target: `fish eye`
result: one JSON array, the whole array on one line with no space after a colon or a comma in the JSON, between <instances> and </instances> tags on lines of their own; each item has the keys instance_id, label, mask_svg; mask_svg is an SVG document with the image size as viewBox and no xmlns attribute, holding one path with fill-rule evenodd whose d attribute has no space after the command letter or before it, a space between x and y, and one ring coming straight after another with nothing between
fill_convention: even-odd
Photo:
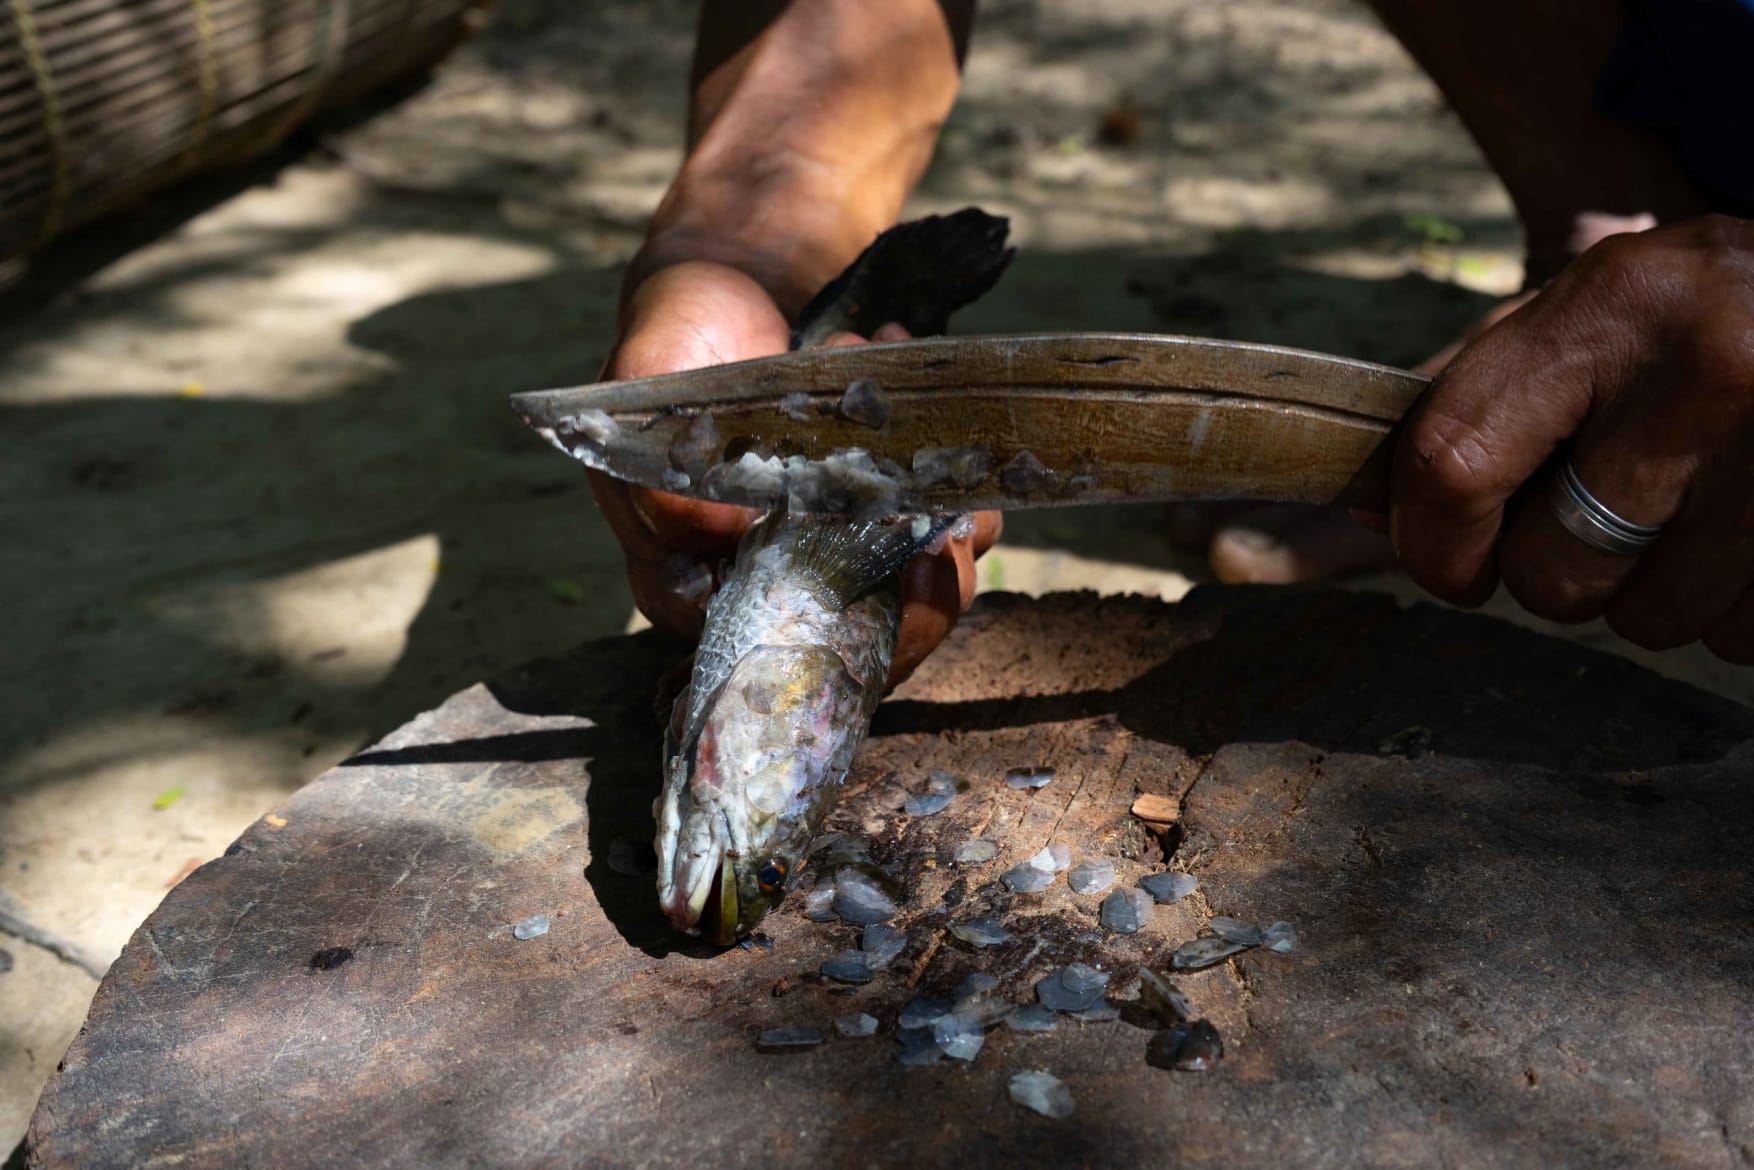
<instances>
[{"instance_id":1,"label":"fish eye","mask_svg":"<svg viewBox=\"0 0 1754 1170\"><path fill-rule=\"evenodd\" d=\"M777 891L784 883L787 873L787 864L783 859L773 858L768 861L757 874L758 888L765 894L771 894Z\"/></svg>"}]
</instances>

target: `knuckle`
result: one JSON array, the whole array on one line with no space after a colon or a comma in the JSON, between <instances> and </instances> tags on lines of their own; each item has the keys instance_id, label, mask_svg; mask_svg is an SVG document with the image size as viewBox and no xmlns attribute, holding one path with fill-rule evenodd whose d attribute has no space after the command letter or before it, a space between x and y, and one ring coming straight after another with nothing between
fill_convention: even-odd
<instances>
[{"instance_id":1,"label":"knuckle","mask_svg":"<svg viewBox=\"0 0 1754 1170\"><path fill-rule=\"evenodd\" d=\"M1710 212L1692 221L1699 243L1714 254L1732 255L1750 246L1750 235L1748 221L1719 212Z\"/></svg>"},{"instance_id":2,"label":"knuckle","mask_svg":"<svg viewBox=\"0 0 1754 1170\"><path fill-rule=\"evenodd\" d=\"M1482 499L1491 496L1494 490L1493 461L1483 437L1475 427L1439 410L1425 412L1416 422L1408 435L1405 469L1408 474L1406 489L1445 511L1465 511Z\"/></svg>"},{"instance_id":3,"label":"knuckle","mask_svg":"<svg viewBox=\"0 0 1754 1170\"><path fill-rule=\"evenodd\" d=\"M1697 277L1699 258L1691 239L1660 231L1611 235L1590 249L1578 264L1586 286L1596 295L1587 298L1607 319L1618 320L1641 306L1678 303L1685 290Z\"/></svg>"}]
</instances>

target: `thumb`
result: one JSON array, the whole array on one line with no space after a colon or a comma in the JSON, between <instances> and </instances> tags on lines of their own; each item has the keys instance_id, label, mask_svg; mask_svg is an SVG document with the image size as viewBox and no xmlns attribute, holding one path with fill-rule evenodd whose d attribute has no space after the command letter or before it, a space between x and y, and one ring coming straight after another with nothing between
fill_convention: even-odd
<instances>
[{"instance_id":1,"label":"thumb","mask_svg":"<svg viewBox=\"0 0 1754 1170\"><path fill-rule=\"evenodd\" d=\"M740 270L709 262L690 261L663 268L645 279L628 297L622 309L620 339L605 369L605 377L617 379L648 377L785 352L791 335L783 314L760 284Z\"/></svg>"}]
</instances>

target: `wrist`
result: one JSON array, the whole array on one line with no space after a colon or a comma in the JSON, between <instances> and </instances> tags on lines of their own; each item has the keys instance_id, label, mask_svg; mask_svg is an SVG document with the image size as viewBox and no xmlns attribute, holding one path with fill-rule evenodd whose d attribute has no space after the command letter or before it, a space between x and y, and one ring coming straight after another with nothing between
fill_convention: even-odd
<instances>
[{"instance_id":1,"label":"wrist","mask_svg":"<svg viewBox=\"0 0 1754 1170\"><path fill-rule=\"evenodd\" d=\"M704 260L740 270L759 283L789 320L897 217L908 184L864 183L837 170L794 161L778 162L755 159L727 171L691 162L683 168L653 217L645 243L629 265L623 287L623 300L654 273L679 263Z\"/></svg>"},{"instance_id":2,"label":"wrist","mask_svg":"<svg viewBox=\"0 0 1754 1170\"><path fill-rule=\"evenodd\" d=\"M816 0L788 6L760 36L698 81L691 109L691 143L687 158L652 220L647 243L629 271L626 292L664 266L691 260L727 264L755 278L789 318L897 218L909 191L927 164L960 82L955 47L939 0L887 0L879 6L858 0Z\"/></svg>"}]
</instances>

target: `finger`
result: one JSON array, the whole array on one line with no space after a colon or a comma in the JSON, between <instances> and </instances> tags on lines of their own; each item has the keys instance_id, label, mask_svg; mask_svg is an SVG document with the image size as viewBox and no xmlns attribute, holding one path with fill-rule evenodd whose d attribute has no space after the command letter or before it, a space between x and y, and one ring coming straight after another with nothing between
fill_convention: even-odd
<instances>
[{"instance_id":1,"label":"finger","mask_svg":"<svg viewBox=\"0 0 1754 1170\"><path fill-rule=\"evenodd\" d=\"M714 560L732 556L744 531L759 513L753 509L684 497L631 485L628 494L631 508L664 548L685 551L701 559Z\"/></svg>"},{"instance_id":2,"label":"finger","mask_svg":"<svg viewBox=\"0 0 1754 1170\"><path fill-rule=\"evenodd\" d=\"M630 497L630 485L595 470L588 470L587 475L598 507L629 557L649 561L659 560L668 553L669 547L652 529L650 525L635 508Z\"/></svg>"},{"instance_id":3,"label":"finger","mask_svg":"<svg viewBox=\"0 0 1754 1170\"><path fill-rule=\"evenodd\" d=\"M975 512L975 531L972 539L974 554L977 558L983 555L995 544L1002 534L1004 525L1002 512L996 511Z\"/></svg>"},{"instance_id":4,"label":"finger","mask_svg":"<svg viewBox=\"0 0 1754 1170\"><path fill-rule=\"evenodd\" d=\"M893 341L910 339L912 335L903 325L891 322L878 327L869 338L852 331L843 330L832 333L820 344L824 348L837 348L868 343L874 341Z\"/></svg>"},{"instance_id":5,"label":"finger","mask_svg":"<svg viewBox=\"0 0 1754 1170\"><path fill-rule=\"evenodd\" d=\"M1676 412L1648 409L1648 404L1660 398L1649 394L1631 394L1603 407L1584 424L1568 456L1580 482L1597 501L1620 518L1635 524L1665 525L1676 515L1694 470L1693 456L1680 452ZM1547 478L1521 499L1506 529L1499 555L1499 571L1507 590L1527 611L1554 621L1576 623L1600 616L1617 590L1633 574L1640 557L1595 549L1561 525L1551 501L1552 481Z\"/></svg>"},{"instance_id":6,"label":"finger","mask_svg":"<svg viewBox=\"0 0 1754 1170\"><path fill-rule=\"evenodd\" d=\"M978 586L978 577L975 567L975 554L972 534L968 537L952 540L944 552L951 562L949 571L953 572L958 585L958 613L965 612L973 602Z\"/></svg>"},{"instance_id":7,"label":"finger","mask_svg":"<svg viewBox=\"0 0 1754 1170\"><path fill-rule=\"evenodd\" d=\"M719 265L691 262L662 269L642 282L625 305L620 338L604 374L621 379L646 377L785 352L790 342L789 326L764 289L751 276Z\"/></svg>"},{"instance_id":8,"label":"finger","mask_svg":"<svg viewBox=\"0 0 1754 1170\"><path fill-rule=\"evenodd\" d=\"M1637 643L1655 648L1693 642L1731 605L1750 581L1746 527L1754 506L1745 502L1754 481L1740 443L1724 441L1741 430L1747 360L1739 342L1726 349L1715 338L1739 335L1744 318L1740 312L1721 328L1701 328L1662 343L1656 360L1593 407L1568 456L1582 486L1612 513L1634 524L1666 526L1660 541L1635 557L1595 550L1561 526L1545 493L1532 493L1507 530L1499 556L1506 589L1533 613L1562 621L1583 621L1608 612L1612 626ZM1702 467L1702 453L1728 449L1734 455Z\"/></svg>"},{"instance_id":9,"label":"finger","mask_svg":"<svg viewBox=\"0 0 1754 1170\"><path fill-rule=\"evenodd\" d=\"M1588 621L1603 614L1611 597L1634 569L1638 556L1601 551L1586 544L1559 523L1549 493L1552 487L1550 476L1517 501L1508 517L1498 560L1500 576L1507 591L1527 612L1564 624ZM1577 472L1583 482L1615 486L1589 490L1606 506L1624 517L1629 496L1625 488L1600 472L1600 461L1594 462L1598 470Z\"/></svg>"},{"instance_id":10,"label":"finger","mask_svg":"<svg viewBox=\"0 0 1754 1170\"><path fill-rule=\"evenodd\" d=\"M1594 388L1626 382L1627 339L1608 330L1607 321L1624 322L1624 313L1599 311L1597 282L1579 286L1574 267L1534 300L1493 327L1452 362L1415 408L1396 447L1391 474L1390 532L1397 553L1413 579L1435 595L1459 605L1479 605L1492 594L1498 577L1497 549L1507 502L1590 414Z\"/></svg>"},{"instance_id":11,"label":"finger","mask_svg":"<svg viewBox=\"0 0 1754 1170\"><path fill-rule=\"evenodd\" d=\"M1739 599L1726 614L1719 618L1706 634L1704 641L1708 649L1718 657L1737 665L1754 665L1754 590L1750 590Z\"/></svg>"},{"instance_id":12,"label":"finger","mask_svg":"<svg viewBox=\"0 0 1754 1170\"><path fill-rule=\"evenodd\" d=\"M947 566L942 556L922 556L914 559L903 572L902 617L888 683L892 687L906 679L929 653L938 646L949 633L961 611L961 590L953 563Z\"/></svg>"},{"instance_id":13,"label":"finger","mask_svg":"<svg viewBox=\"0 0 1754 1170\"><path fill-rule=\"evenodd\" d=\"M658 630L675 637L697 639L704 622L705 605L712 591L713 581L711 573L705 566L684 554L674 553L654 562L628 558L628 580L636 606Z\"/></svg>"},{"instance_id":14,"label":"finger","mask_svg":"<svg viewBox=\"0 0 1754 1170\"><path fill-rule=\"evenodd\" d=\"M960 615L971 605L978 589L978 575L973 562L996 542L1003 529L1003 515L996 511L975 513L973 531L965 536L948 538L939 552L915 556L902 573L902 618L888 684L891 688L906 679L926 656L946 637Z\"/></svg>"},{"instance_id":15,"label":"finger","mask_svg":"<svg viewBox=\"0 0 1754 1170\"><path fill-rule=\"evenodd\" d=\"M690 499L633 485L593 470L588 472L595 501L629 557L656 562L677 549L708 562L733 555L742 534L756 514L754 510Z\"/></svg>"},{"instance_id":16,"label":"finger","mask_svg":"<svg viewBox=\"0 0 1754 1170\"><path fill-rule=\"evenodd\" d=\"M1653 649L1666 649L1691 643L1713 631L1740 602L1754 576L1754 470L1742 459L1733 457L1699 469L1689 486L1680 512L1667 525L1658 543L1642 556L1606 608L1609 626L1634 643Z\"/></svg>"}]
</instances>

